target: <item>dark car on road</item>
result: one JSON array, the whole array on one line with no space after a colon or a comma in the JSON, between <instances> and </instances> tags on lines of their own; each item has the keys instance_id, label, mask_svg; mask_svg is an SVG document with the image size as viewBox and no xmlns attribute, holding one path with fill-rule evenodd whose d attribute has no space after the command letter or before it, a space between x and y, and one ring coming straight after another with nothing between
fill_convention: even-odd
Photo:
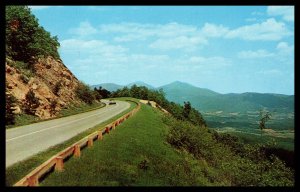
<instances>
[{"instance_id":1,"label":"dark car on road","mask_svg":"<svg viewBox=\"0 0 300 192\"><path fill-rule=\"evenodd\" d=\"M109 105L112 105L117 103L113 100L110 100L109 103Z\"/></svg>"}]
</instances>

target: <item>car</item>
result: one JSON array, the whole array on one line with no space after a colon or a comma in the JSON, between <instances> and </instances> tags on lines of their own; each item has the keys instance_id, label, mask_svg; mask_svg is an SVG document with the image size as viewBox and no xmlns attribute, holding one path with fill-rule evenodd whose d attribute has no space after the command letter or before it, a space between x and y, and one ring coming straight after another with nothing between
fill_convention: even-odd
<instances>
[{"instance_id":1,"label":"car","mask_svg":"<svg viewBox=\"0 0 300 192\"><path fill-rule=\"evenodd\" d=\"M112 100L110 100L109 102L109 106L110 105L116 104L116 102Z\"/></svg>"}]
</instances>

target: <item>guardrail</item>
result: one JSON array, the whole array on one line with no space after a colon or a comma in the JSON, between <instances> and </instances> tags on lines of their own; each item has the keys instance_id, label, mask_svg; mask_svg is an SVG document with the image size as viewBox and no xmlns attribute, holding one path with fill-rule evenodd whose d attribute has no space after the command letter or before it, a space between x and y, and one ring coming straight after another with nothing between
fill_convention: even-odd
<instances>
[{"instance_id":1,"label":"guardrail","mask_svg":"<svg viewBox=\"0 0 300 192\"><path fill-rule=\"evenodd\" d=\"M88 148L93 146L93 142L96 140L102 140L103 136L107 133L108 133L127 119L135 114L140 108L141 107L139 102L131 101L137 104L137 107L131 111L127 113L113 122L108 124L104 127L99 130L94 132L73 144L50 158L50 159L43 163L28 174L12 186L38 186L39 184L39 179L54 169L56 171L62 171L64 168L64 162L72 156L79 157L81 153L81 149L87 146Z\"/></svg>"}]
</instances>

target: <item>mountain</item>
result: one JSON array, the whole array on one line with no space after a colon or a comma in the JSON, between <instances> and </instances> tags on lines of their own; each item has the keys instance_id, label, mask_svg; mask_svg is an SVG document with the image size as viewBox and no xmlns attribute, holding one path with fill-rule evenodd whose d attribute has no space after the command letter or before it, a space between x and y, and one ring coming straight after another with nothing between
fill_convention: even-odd
<instances>
[{"instance_id":1,"label":"mountain","mask_svg":"<svg viewBox=\"0 0 300 192\"><path fill-rule=\"evenodd\" d=\"M184 99L187 97L209 96L215 96L220 94L218 93L208 89L203 88L199 88L187 83L182 82L178 81L176 81L169 84L159 87L159 89L161 88L167 93L169 98L173 98L173 97L180 100L180 99Z\"/></svg>"},{"instance_id":2,"label":"mountain","mask_svg":"<svg viewBox=\"0 0 300 192\"><path fill-rule=\"evenodd\" d=\"M149 89L155 89L155 87L153 87L153 86L141 81L137 81L130 83L126 85L129 89L132 85L136 84L138 86L144 86L148 88Z\"/></svg>"},{"instance_id":3,"label":"mountain","mask_svg":"<svg viewBox=\"0 0 300 192\"><path fill-rule=\"evenodd\" d=\"M124 87L124 86L113 83L101 83L103 84L94 85L90 86L94 89L96 86L97 88L101 87L111 92L113 91L117 91L115 90L120 89Z\"/></svg>"},{"instance_id":4,"label":"mountain","mask_svg":"<svg viewBox=\"0 0 300 192\"><path fill-rule=\"evenodd\" d=\"M294 111L294 96L278 94L266 93L247 93L237 94L233 93L225 94L221 94L208 89L199 88L194 86L187 83L177 81L160 87L158 87L163 89L166 94L166 98L171 101L178 103L183 104L184 101L190 101L193 106L200 111L206 111L208 112L213 111L236 112L257 111L263 108L267 108L269 110L277 110L289 112Z\"/></svg>"}]
</instances>

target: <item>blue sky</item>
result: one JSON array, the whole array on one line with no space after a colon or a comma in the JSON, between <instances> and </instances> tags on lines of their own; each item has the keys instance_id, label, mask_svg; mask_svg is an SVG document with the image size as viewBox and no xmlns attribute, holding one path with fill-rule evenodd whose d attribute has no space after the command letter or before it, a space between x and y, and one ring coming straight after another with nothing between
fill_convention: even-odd
<instances>
[{"instance_id":1,"label":"blue sky","mask_svg":"<svg viewBox=\"0 0 300 192\"><path fill-rule=\"evenodd\" d=\"M189 83L196 86L213 90L222 93L235 93L250 92L294 94L294 7L288 6L30 6L34 15L39 19L39 23L53 35L57 35L61 45L59 52L64 63L74 74L78 78L84 82L91 85L110 82L124 85L136 81L143 81L157 87L177 80Z\"/></svg>"}]
</instances>

